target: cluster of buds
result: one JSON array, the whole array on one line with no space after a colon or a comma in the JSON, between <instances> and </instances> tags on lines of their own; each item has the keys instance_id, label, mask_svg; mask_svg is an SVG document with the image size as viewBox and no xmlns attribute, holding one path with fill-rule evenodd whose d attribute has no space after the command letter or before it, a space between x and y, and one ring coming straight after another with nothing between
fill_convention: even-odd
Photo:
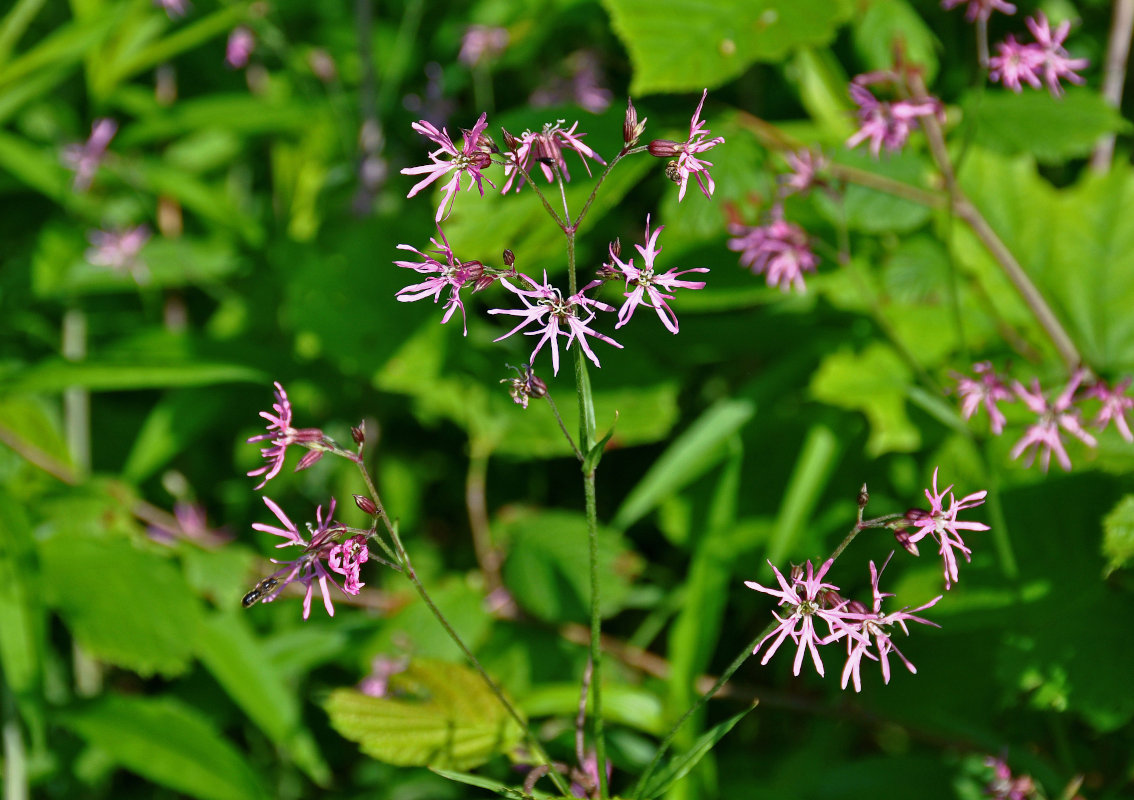
<instances>
[{"instance_id":1,"label":"cluster of buds","mask_svg":"<svg viewBox=\"0 0 1134 800\"><path fill-rule=\"evenodd\" d=\"M1098 441L1083 426L1082 413L1084 405L1095 401L1099 403L1091 423L1100 432L1112 423L1126 442L1134 442L1134 437L1127 416L1134 407L1134 398L1127 393L1134 379L1127 377L1112 386L1102 379L1083 385L1088 373L1083 369L1076 370L1066 385L1052 400L1034 377L1029 387L1015 380L1010 387L997 374L990 361L974 363L972 376L954 373L963 416L968 420L983 408L989 417L990 430L995 435L1002 434L1008 421L999 404L1020 401L1036 418L1010 452L1013 459L1027 454L1027 466L1035 462L1037 455L1042 468L1046 473L1053 454L1063 470L1070 471L1071 462L1064 443L1063 435L1067 433L1089 447L1095 447Z\"/></svg>"}]
</instances>

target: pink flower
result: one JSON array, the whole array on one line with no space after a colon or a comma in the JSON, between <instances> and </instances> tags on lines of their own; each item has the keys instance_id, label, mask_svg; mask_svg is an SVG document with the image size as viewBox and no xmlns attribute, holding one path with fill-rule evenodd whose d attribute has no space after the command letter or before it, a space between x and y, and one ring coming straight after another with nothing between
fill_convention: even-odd
<instances>
[{"instance_id":1,"label":"pink flower","mask_svg":"<svg viewBox=\"0 0 1134 800\"><path fill-rule=\"evenodd\" d=\"M246 474L251 477L264 475L263 479L254 489L260 489L280 472L285 460L287 447L292 444L300 444L304 445L321 444L325 438L324 432L317 428L298 429L291 427L292 409L286 393L279 382L274 382L276 401L273 405L273 413L264 411L259 415L268 421L267 433L251 437L246 442L270 441L270 447L261 448L261 456L270 463ZM314 449L302 458L295 470L297 471L311 465L323 451L319 449Z\"/></svg>"},{"instance_id":2,"label":"pink flower","mask_svg":"<svg viewBox=\"0 0 1134 800\"><path fill-rule=\"evenodd\" d=\"M145 264L139 257L140 251L152 236L149 229L145 224L130 229L119 231L96 230L88 233L88 239L92 246L85 253L86 260L92 265L107 267L117 272L131 274L139 284L148 281L148 271Z\"/></svg>"},{"instance_id":3,"label":"pink flower","mask_svg":"<svg viewBox=\"0 0 1134 800\"><path fill-rule=\"evenodd\" d=\"M264 502L284 527L280 528L262 523L252 523L255 530L278 536L285 539L275 547L299 546L303 548L302 554L291 562L272 559L273 563L284 565L280 569L264 580L245 599L246 607L258 602L273 602L288 584L296 580L306 587L302 618L308 619L315 583L319 586L327 613L333 617L334 611L328 584L332 585L347 594L357 594L358 582L357 566L368 559L364 543L351 545L350 559L353 570L347 581L354 579L354 592L339 586L322 563L334 553L339 553L339 571L349 570L344 561L343 548L360 537L353 537L346 543L337 543L334 538L347 529L332 521L336 501L331 500L326 519L322 515L321 506L317 508L315 526L307 525L310 539L306 539L276 503L265 495Z\"/></svg>"},{"instance_id":4,"label":"pink flower","mask_svg":"<svg viewBox=\"0 0 1134 800\"><path fill-rule=\"evenodd\" d=\"M503 278L500 283L520 298L524 309L490 309L488 313L517 316L523 318L516 327L493 341L499 341L536 322L541 327L537 330L527 331L527 335L541 336L528 360L533 364L535 357L546 342L551 344L553 374L557 374L559 365L558 337L567 337L566 350L577 340L585 355L597 366L601 366L585 337L590 336L622 349L621 344L589 327L596 315L592 308L610 312L615 310L612 306L586 297L585 292L601 284L601 281L593 281L565 300L558 289L547 283L546 272L541 285L522 273L517 276L533 288L529 289L517 288Z\"/></svg>"},{"instance_id":5,"label":"pink flower","mask_svg":"<svg viewBox=\"0 0 1134 800\"><path fill-rule=\"evenodd\" d=\"M993 769L994 775L985 788L985 793L994 800L1031 800L1035 795L1037 786L1029 775L1024 775L1014 778L1009 767L1003 760L991 757L986 757L984 764Z\"/></svg>"},{"instance_id":6,"label":"pink flower","mask_svg":"<svg viewBox=\"0 0 1134 800\"><path fill-rule=\"evenodd\" d=\"M995 10L1009 15L1014 14L1016 10L1015 6L1002 0L943 0L942 7L947 10L951 9L963 3L967 4L965 19L970 22L978 20L987 21Z\"/></svg>"},{"instance_id":7,"label":"pink flower","mask_svg":"<svg viewBox=\"0 0 1134 800\"><path fill-rule=\"evenodd\" d=\"M1125 415L1134 407L1134 398L1129 397L1126 393L1133 380L1128 377L1111 388L1103 381L1098 381L1085 393L1087 397L1093 397L1101 401L1102 406L1093 421L1094 425L1101 430L1105 429L1109 422L1113 421L1121 436L1128 442L1134 442L1134 438Z\"/></svg>"},{"instance_id":8,"label":"pink flower","mask_svg":"<svg viewBox=\"0 0 1134 800\"><path fill-rule=\"evenodd\" d=\"M654 261L661 248L657 244L657 240L664 226L659 226L651 236L648 215L646 229L646 246L634 245L643 259L643 265L640 269L633 266L633 258L626 263L622 262L616 254L614 245L609 246L612 264L620 271L627 290L633 289L625 294L626 300L619 310L616 329L628 323L638 305L655 309L664 326L674 334L678 333L678 322L675 314L665 301L674 297L663 292L673 292L676 288L701 289L706 285L703 281L678 280L678 276L691 272L709 272L708 268L692 268L679 271L672 269L660 275L654 275Z\"/></svg>"},{"instance_id":9,"label":"pink flower","mask_svg":"<svg viewBox=\"0 0 1134 800\"><path fill-rule=\"evenodd\" d=\"M368 560L369 554L366 544L366 535L358 534L330 548L327 555L328 566L334 571L344 576L342 590L348 595L358 595L361 587L365 585L360 580L359 572L361 565Z\"/></svg>"},{"instance_id":10,"label":"pink flower","mask_svg":"<svg viewBox=\"0 0 1134 800\"><path fill-rule=\"evenodd\" d=\"M875 81L874 75L863 75L857 77L848 87L851 98L860 107L857 111L860 129L846 141L847 147L854 148L864 141L869 140L871 153L877 158L883 145L889 152L896 152L904 146L910 135L918 126L919 117L943 115L943 107L937 99L930 97L915 100L879 101L872 92L862 84Z\"/></svg>"},{"instance_id":11,"label":"pink flower","mask_svg":"<svg viewBox=\"0 0 1134 800\"><path fill-rule=\"evenodd\" d=\"M802 273L815 271L818 260L811 250L806 232L798 226L777 216L769 224L762 226L729 225L729 230L736 238L730 239L727 244L728 248L741 253L739 262L756 274L766 272L767 286L778 286L784 293L794 288L801 292L807 291Z\"/></svg>"},{"instance_id":12,"label":"pink flower","mask_svg":"<svg viewBox=\"0 0 1134 800\"><path fill-rule=\"evenodd\" d=\"M573 103L594 114L601 114L608 108L612 100L612 93L604 85L604 76L596 52L589 50L579 50L565 60L571 75L566 78L557 76L533 91L529 98L531 105L538 108Z\"/></svg>"},{"instance_id":13,"label":"pink flower","mask_svg":"<svg viewBox=\"0 0 1134 800\"><path fill-rule=\"evenodd\" d=\"M546 123L540 132L525 131L519 139L519 143L514 152L509 153L505 169L506 181L501 192L509 191L514 181L518 192L525 179L517 164L530 174L535 164L539 165L546 179L550 184L554 179L555 173L552 164L556 166L566 182L570 177L563 151L565 149L576 151L590 176L590 170L585 158L590 158L601 164L607 163L581 140L585 133L576 134L577 121L568 129L563 129L564 120L559 120L554 124Z\"/></svg>"},{"instance_id":14,"label":"pink flower","mask_svg":"<svg viewBox=\"0 0 1134 800\"><path fill-rule=\"evenodd\" d=\"M973 365L973 371L980 377L972 378L957 373L953 373L958 382L957 390L962 399L962 414L967 421L983 406L990 417L990 426L993 433L999 436L1007 420L996 404L1001 401L1014 402L1015 396L997 377L990 361L983 361Z\"/></svg>"},{"instance_id":15,"label":"pink flower","mask_svg":"<svg viewBox=\"0 0 1134 800\"><path fill-rule=\"evenodd\" d=\"M255 46L255 40L250 29L244 26L239 26L230 33L226 45L226 54L225 61L232 69L239 69L245 67L248 63Z\"/></svg>"},{"instance_id":16,"label":"pink flower","mask_svg":"<svg viewBox=\"0 0 1134 800\"><path fill-rule=\"evenodd\" d=\"M78 192L85 192L90 186L105 155L108 145L116 133L118 126L114 119L102 118L93 122L91 134L86 143L69 145L63 149L62 159L65 166L74 171L73 189Z\"/></svg>"},{"instance_id":17,"label":"pink flower","mask_svg":"<svg viewBox=\"0 0 1134 800\"><path fill-rule=\"evenodd\" d=\"M370 696L379 698L387 696L390 678L395 675L406 671L409 665L409 661L407 657L392 658L388 656L378 655L372 661L371 672L358 686L359 691Z\"/></svg>"},{"instance_id":18,"label":"pink flower","mask_svg":"<svg viewBox=\"0 0 1134 800\"><path fill-rule=\"evenodd\" d=\"M1064 21L1053 32L1044 13L1039 11L1036 16L1025 20L1025 24L1034 36L1042 54L1040 69L1044 81L1053 95L1057 97L1062 95L1063 91L1058 79L1063 78L1074 84L1081 85L1086 81L1074 71L1085 69L1089 64L1088 59L1071 59L1062 45L1066 39L1070 29L1070 21Z\"/></svg>"},{"instance_id":19,"label":"pink flower","mask_svg":"<svg viewBox=\"0 0 1134 800\"><path fill-rule=\"evenodd\" d=\"M825 561L816 574L809 559L806 563L806 579L793 570L792 582L788 582L777 568L769 561L779 585L778 589L765 587L753 581L746 581L745 585L752 589L777 597L788 613L783 618L772 612L779 625L760 641L753 651L753 655L768 641L776 637L760 661L765 665L788 636L798 647L792 672L798 677L805 653L810 652L816 670L822 677L824 669L817 647L847 636L857 639L866 638L850 623L859 621L862 615L849 613L845 609L847 601L839 599L831 609L827 601L839 588L821 581L834 560ZM828 625L828 636L820 637L815 626L816 616Z\"/></svg>"},{"instance_id":20,"label":"pink flower","mask_svg":"<svg viewBox=\"0 0 1134 800\"><path fill-rule=\"evenodd\" d=\"M708 138L710 132L704 121L700 120L700 114L707 95L706 88L690 122L689 137L685 143L679 143L666 140L653 140L648 147L649 152L656 157L670 158L677 155L677 161L672 163L666 173L679 185L679 202L683 199L690 175L695 175L699 186L706 197L711 198L716 185L708 169L713 166L712 162L699 159L697 155L725 142L723 137Z\"/></svg>"},{"instance_id":21,"label":"pink flower","mask_svg":"<svg viewBox=\"0 0 1134 800\"><path fill-rule=\"evenodd\" d=\"M1037 379L1033 379L1031 392L1017 381L1013 388L1021 400L1028 408L1039 416L1038 420L1026 430L1025 434L1013 448L1010 454L1013 459L1017 458L1030 448L1034 449L1027 462L1027 466L1031 465L1039 452L1042 469L1046 472L1053 452L1064 471L1070 471L1071 463L1062 441L1060 427L1092 448L1098 443L1080 424L1078 409L1072 407L1075 393L1085 374L1083 370L1077 370L1064 390L1052 404L1047 401Z\"/></svg>"},{"instance_id":22,"label":"pink flower","mask_svg":"<svg viewBox=\"0 0 1134 800\"><path fill-rule=\"evenodd\" d=\"M908 543L914 545L928 535L939 544L939 554L943 559L946 590L958 581L958 564L955 550L959 551L967 561L971 561L971 552L961 537L961 531L987 531L990 527L982 523L957 520L957 512L982 505L987 494L984 490L968 495L957 501L952 493L953 484L938 492L937 487L938 469L935 468L932 481L932 492L926 488L925 494L930 504L930 510L913 509L906 513L906 521L916 530L908 536ZM945 508L943 501L948 494L949 507Z\"/></svg>"},{"instance_id":23,"label":"pink flower","mask_svg":"<svg viewBox=\"0 0 1134 800\"><path fill-rule=\"evenodd\" d=\"M478 261L462 262L456 259L443 233L437 228L443 243L438 243L436 239L431 239L436 255L444 258L444 264L437 258L405 244L398 244L397 249L412 251L422 258L425 262L394 261L397 266L414 270L419 273L435 275L422 282L405 287L397 292L397 299L402 302L412 302L431 296L436 304L446 287L450 290L441 324L447 323L457 309L461 310L465 336L468 330L465 324L465 310L459 292L463 287L480 279L484 272L483 264Z\"/></svg>"},{"instance_id":24,"label":"pink flower","mask_svg":"<svg viewBox=\"0 0 1134 800\"><path fill-rule=\"evenodd\" d=\"M187 0L154 0L154 5L162 7L170 18L183 17L187 14L190 4Z\"/></svg>"},{"instance_id":25,"label":"pink flower","mask_svg":"<svg viewBox=\"0 0 1134 800\"><path fill-rule=\"evenodd\" d=\"M780 175L780 183L784 197L796 192L804 194L810 190L816 183L816 174L827 167L829 160L820 152L807 149L802 149L797 151L788 153L785 157L790 171L787 175Z\"/></svg>"},{"instance_id":26,"label":"pink flower","mask_svg":"<svg viewBox=\"0 0 1134 800\"><path fill-rule=\"evenodd\" d=\"M440 130L425 119L411 124L412 128L440 146L428 155L432 164L401 169L401 174L423 174L427 176L413 187L406 197L411 198L423 189L446 174L453 172L453 176L443 189L443 194L435 219L438 223L448 215L454 195L460 188L460 179L463 174L469 176L470 180L466 188L470 189L475 184L483 197L482 179L495 188L490 179L483 176L481 171L491 164L489 141L483 134L487 127L486 114L482 114L471 130L463 130L464 138L463 145L459 150L454 144L444 127ZM440 155L450 155L449 161L441 160Z\"/></svg>"},{"instance_id":27,"label":"pink flower","mask_svg":"<svg viewBox=\"0 0 1134 800\"><path fill-rule=\"evenodd\" d=\"M468 66L474 66L484 61L494 60L503 53L509 42L509 33L505 28L494 26L470 25L463 34L461 46L457 59Z\"/></svg>"},{"instance_id":28,"label":"pink flower","mask_svg":"<svg viewBox=\"0 0 1134 800\"><path fill-rule=\"evenodd\" d=\"M883 598L895 596L890 593L881 593L878 580L893 555L892 551L881 568L877 570L873 561L869 562L873 599L872 613L862 613L862 618L857 627L863 638L847 638L848 658L842 674L841 685L844 690L851 680L857 693L861 691L860 667L862 659L880 660L884 683L889 684L890 670L888 657L891 652L895 653L911 673L916 674L916 669L891 640L891 628L897 624L908 637L907 621L941 627L930 621L914 615L915 613L931 607L941 600L941 594L929 602L910 611L906 608L885 614L880 611ZM877 652L869 652L872 640ZM853 611L860 604L852 602L850 606Z\"/></svg>"},{"instance_id":29,"label":"pink flower","mask_svg":"<svg viewBox=\"0 0 1134 800\"><path fill-rule=\"evenodd\" d=\"M1035 44L1020 44L1010 34L1004 42L997 44L998 54L990 59L990 79L1018 92L1022 90L1022 83L1027 83L1034 88L1040 88L1045 83L1052 95L1058 97L1064 93L1060 82L1061 78L1080 85L1086 81L1075 71L1085 69L1090 63L1085 59L1071 59L1062 45L1070 31L1070 21L1065 21L1052 31L1045 15L1040 11L1036 16L1025 21L1028 28L1036 40Z\"/></svg>"}]
</instances>

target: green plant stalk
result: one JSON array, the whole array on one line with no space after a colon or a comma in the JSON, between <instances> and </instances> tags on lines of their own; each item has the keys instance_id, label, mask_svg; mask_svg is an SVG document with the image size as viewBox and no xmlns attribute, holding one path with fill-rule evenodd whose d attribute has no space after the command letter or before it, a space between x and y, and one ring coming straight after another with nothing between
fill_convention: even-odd
<instances>
[{"instance_id":1,"label":"green plant stalk","mask_svg":"<svg viewBox=\"0 0 1134 800\"><path fill-rule=\"evenodd\" d=\"M570 796L570 787L555 768L554 763L530 728L500 687L492 678L431 597L415 571L395 525L391 524L371 477L361 458L356 458L356 463L378 512L377 516L383 521L393 544L404 573L413 585L418 594L452 640L462 652L497 699L520 728L537 758L548 767L550 777L563 796Z\"/></svg>"},{"instance_id":2,"label":"green plant stalk","mask_svg":"<svg viewBox=\"0 0 1134 800\"><path fill-rule=\"evenodd\" d=\"M584 472L585 505L588 529L588 562L590 577L590 654L592 666L591 703L593 735L596 758L600 800L605 800L609 795L605 766L606 755L602 703L602 669L600 591L598 572L598 529L595 472L593 467ZM581 452L588 455L594 445L595 421L593 397L582 347L577 347L575 353L576 388L579 408ZM566 228L569 286L570 294L575 294L577 282L576 271L575 226Z\"/></svg>"}]
</instances>

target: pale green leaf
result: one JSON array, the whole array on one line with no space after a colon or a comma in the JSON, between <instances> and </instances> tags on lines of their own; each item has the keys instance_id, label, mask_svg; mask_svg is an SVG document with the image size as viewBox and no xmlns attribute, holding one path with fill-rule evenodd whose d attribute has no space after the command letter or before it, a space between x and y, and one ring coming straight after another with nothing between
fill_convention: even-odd
<instances>
[{"instance_id":1,"label":"pale green leaf","mask_svg":"<svg viewBox=\"0 0 1134 800\"><path fill-rule=\"evenodd\" d=\"M1134 558L1134 495L1126 495L1102 520L1104 535L1102 546L1103 552L1108 561L1106 569L1107 574L1125 566Z\"/></svg>"}]
</instances>

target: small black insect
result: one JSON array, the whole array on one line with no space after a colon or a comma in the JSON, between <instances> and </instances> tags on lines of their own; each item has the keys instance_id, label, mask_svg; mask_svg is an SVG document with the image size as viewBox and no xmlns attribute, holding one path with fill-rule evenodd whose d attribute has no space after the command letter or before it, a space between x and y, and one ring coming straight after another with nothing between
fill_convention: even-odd
<instances>
[{"instance_id":1,"label":"small black insect","mask_svg":"<svg viewBox=\"0 0 1134 800\"><path fill-rule=\"evenodd\" d=\"M278 585L278 580L273 577L269 577L262 580L250 591L243 597L242 604L244 608L248 608L260 601L265 599Z\"/></svg>"}]
</instances>

